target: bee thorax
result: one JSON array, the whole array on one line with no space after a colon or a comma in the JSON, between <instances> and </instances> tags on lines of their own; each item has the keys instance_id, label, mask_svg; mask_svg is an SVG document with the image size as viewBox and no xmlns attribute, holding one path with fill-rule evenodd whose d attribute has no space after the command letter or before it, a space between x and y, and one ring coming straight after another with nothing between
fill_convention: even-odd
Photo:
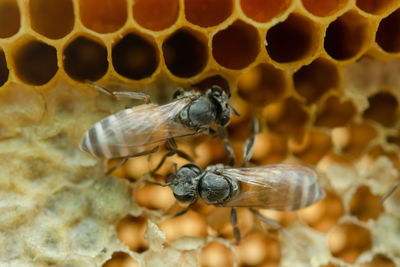
<instances>
[{"instance_id":1,"label":"bee thorax","mask_svg":"<svg viewBox=\"0 0 400 267\"><path fill-rule=\"evenodd\" d=\"M221 204L230 198L232 193L231 186L230 182L224 177L220 175L217 175L213 173L208 173L199 181L198 191L200 196L206 204L210 204L215 205Z\"/></svg>"}]
</instances>

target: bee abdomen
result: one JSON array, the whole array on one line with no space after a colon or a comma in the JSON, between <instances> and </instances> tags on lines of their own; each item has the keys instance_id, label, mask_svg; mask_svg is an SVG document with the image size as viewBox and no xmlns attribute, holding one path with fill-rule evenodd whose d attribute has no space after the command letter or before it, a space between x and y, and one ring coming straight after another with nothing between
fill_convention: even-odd
<instances>
[{"instance_id":1,"label":"bee abdomen","mask_svg":"<svg viewBox=\"0 0 400 267\"><path fill-rule=\"evenodd\" d=\"M287 209L292 210L296 210L305 208L315 203L321 199L325 196L325 193L316 182L309 179L304 179L302 184L299 183L293 184L292 192L292 205Z\"/></svg>"},{"instance_id":2,"label":"bee abdomen","mask_svg":"<svg viewBox=\"0 0 400 267\"><path fill-rule=\"evenodd\" d=\"M106 137L104 129L114 129L118 130L118 125L114 125L117 121L115 117L112 115L94 124L92 128L86 132L84 136L80 145L81 150L85 151L97 157L108 158L115 158L127 156L130 154L128 149L123 146L116 146L111 144L109 139L111 138L115 139L116 143L124 144L122 133L118 134L115 130L112 131L113 135L110 137Z\"/></svg>"}]
</instances>

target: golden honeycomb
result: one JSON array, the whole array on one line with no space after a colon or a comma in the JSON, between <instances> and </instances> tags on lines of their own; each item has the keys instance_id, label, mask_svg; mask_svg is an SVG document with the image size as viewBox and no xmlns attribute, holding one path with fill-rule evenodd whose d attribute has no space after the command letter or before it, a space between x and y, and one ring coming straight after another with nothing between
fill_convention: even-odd
<instances>
[{"instance_id":1,"label":"golden honeycomb","mask_svg":"<svg viewBox=\"0 0 400 267\"><path fill-rule=\"evenodd\" d=\"M0 0L0 245L0 266L319 266L400 266L400 189L382 204L380 199L399 181L400 161L400 0L118 0ZM261 128L250 164L267 164L285 161L313 166L319 173L320 183L328 195L322 201L299 212L259 211L264 215L279 222L286 231L277 231L259 221L246 209L238 209L239 226L244 239L238 244L234 243L228 209L207 206L199 202L184 216L169 218L163 214L179 209L170 189L142 183L147 173L160 159L165 151L161 151L148 157L134 158L110 176L105 176L106 162L81 152L78 145L83 133L96 121L114 112L138 103L134 101L115 101L87 84L86 79L116 91L132 90L149 93L155 103L166 103L178 86L201 88L220 81L217 74L229 80L233 92L231 103L242 115L233 118L227 130L239 163L250 119L257 115ZM177 140L179 147L192 156L200 167L219 162L227 163L227 156L220 140L205 136ZM165 176L174 162L184 164L184 160L172 156L159 172Z\"/></svg>"}]
</instances>

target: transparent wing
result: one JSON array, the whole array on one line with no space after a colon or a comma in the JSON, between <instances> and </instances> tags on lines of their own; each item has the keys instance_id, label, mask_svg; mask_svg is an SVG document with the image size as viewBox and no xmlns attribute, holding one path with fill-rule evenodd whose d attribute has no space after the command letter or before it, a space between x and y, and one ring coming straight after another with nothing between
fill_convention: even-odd
<instances>
[{"instance_id":1,"label":"transparent wing","mask_svg":"<svg viewBox=\"0 0 400 267\"><path fill-rule=\"evenodd\" d=\"M309 206L324 197L324 193L317 183L317 176L314 171L302 165L290 164L274 164L261 166L244 168L224 168L223 175L239 181L241 186L240 193L228 200L223 206L235 206L258 207L277 210L297 210Z\"/></svg>"},{"instance_id":2,"label":"transparent wing","mask_svg":"<svg viewBox=\"0 0 400 267\"><path fill-rule=\"evenodd\" d=\"M108 145L113 146L133 147L156 143L163 141L171 137L177 137L195 134L194 130L188 128L178 122L174 121L173 118L187 105L192 101L188 98L181 98L168 104L159 106L152 104L139 105L129 109L123 110L115 114L111 115L99 122L102 126L104 135L104 140Z\"/></svg>"}]
</instances>

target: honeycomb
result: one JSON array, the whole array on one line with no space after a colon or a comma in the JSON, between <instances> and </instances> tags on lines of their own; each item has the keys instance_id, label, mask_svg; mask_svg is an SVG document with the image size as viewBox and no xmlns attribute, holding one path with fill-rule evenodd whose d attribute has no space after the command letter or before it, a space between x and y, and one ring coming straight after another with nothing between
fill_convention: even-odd
<instances>
[{"instance_id":1,"label":"honeycomb","mask_svg":"<svg viewBox=\"0 0 400 267\"><path fill-rule=\"evenodd\" d=\"M307 266L400 266L400 190L395 191L382 205L381 198L399 181L400 161L400 27L400 2L395 0L217 0L1 0L0 5L0 244L0 266ZM149 93L155 103L166 103L178 87L203 89L211 84L221 82L216 75L223 75L229 82L233 92L231 103L242 115L233 117L227 131L239 163L250 119L256 115L262 125L250 164L267 164L285 161L313 166L319 173L320 183L328 195L324 200L299 212L259 211L264 215L279 222L286 231L278 231L260 222L246 209L238 209L239 227L244 239L238 244L234 243L228 209L207 206L199 202L185 215L172 218L165 215L180 208L169 189L143 183L149 170L163 157L164 149L148 157L134 158L110 176L105 175L106 168L116 163L91 157L78 149L80 138L93 123L114 112L139 103L135 101L116 101L90 87L85 81L90 80L116 91L130 90ZM206 135L178 140L179 148L191 155L200 167L229 160L220 140ZM173 162L184 164L182 159L172 156L159 172L162 176L169 172Z\"/></svg>"}]
</instances>

